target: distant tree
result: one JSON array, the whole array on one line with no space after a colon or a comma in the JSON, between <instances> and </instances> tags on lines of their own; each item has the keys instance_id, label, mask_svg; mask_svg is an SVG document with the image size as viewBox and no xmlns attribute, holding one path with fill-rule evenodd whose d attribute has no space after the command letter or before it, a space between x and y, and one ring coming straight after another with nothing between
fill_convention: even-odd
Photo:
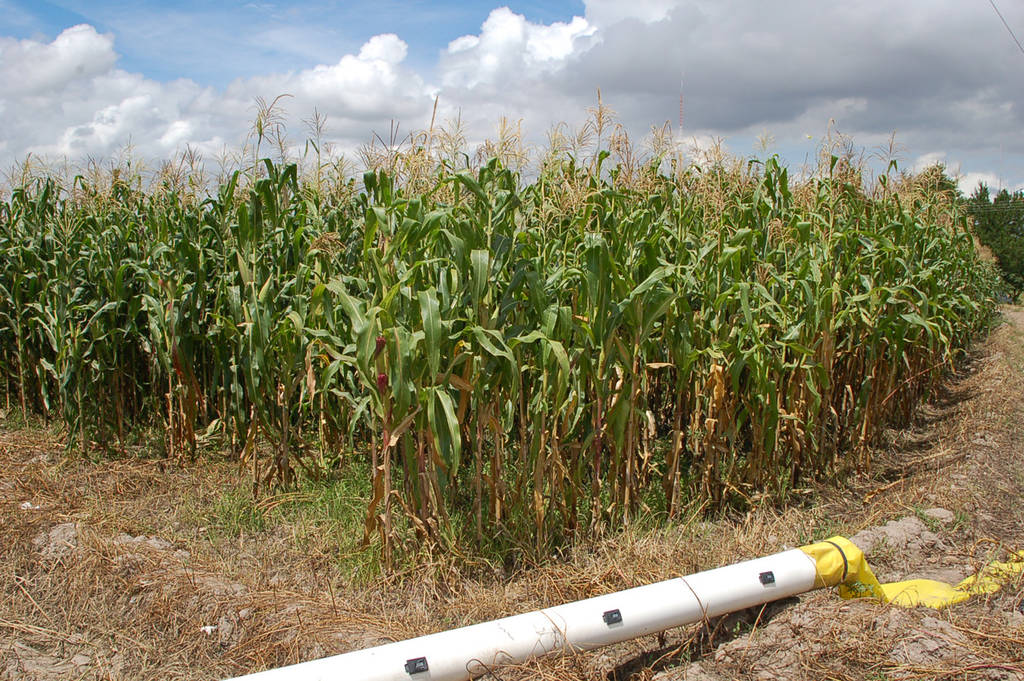
<instances>
[{"instance_id":1,"label":"distant tree","mask_svg":"<svg viewBox=\"0 0 1024 681\"><path fill-rule=\"evenodd\" d=\"M1004 189L991 198L987 185L980 184L968 201L968 209L979 241L990 249L995 257L1003 279L1011 290L1014 297L1024 293L1024 192L1019 191L1011 193Z\"/></svg>"}]
</instances>

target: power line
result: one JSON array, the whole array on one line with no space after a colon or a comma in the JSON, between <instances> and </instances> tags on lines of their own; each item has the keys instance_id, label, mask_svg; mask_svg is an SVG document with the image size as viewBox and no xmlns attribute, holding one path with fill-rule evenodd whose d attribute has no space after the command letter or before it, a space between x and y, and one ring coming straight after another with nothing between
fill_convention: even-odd
<instances>
[{"instance_id":1,"label":"power line","mask_svg":"<svg viewBox=\"0 0 1024 681\"><path fill-rule=\"evenodd\" d=\"M993 0L989 0L989 2L1018 47L1023 55L1024 53L1024 46L1017 38L1013 30L1005 19Z\"/></svg>"}]
</instances>

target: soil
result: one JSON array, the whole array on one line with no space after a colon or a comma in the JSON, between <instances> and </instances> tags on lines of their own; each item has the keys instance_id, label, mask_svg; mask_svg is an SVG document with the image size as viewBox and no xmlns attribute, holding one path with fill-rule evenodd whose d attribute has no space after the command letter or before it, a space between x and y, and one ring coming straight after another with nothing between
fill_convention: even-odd
<instances>
[{"instance_id":1,"label":"soil","mask_svg":"<svg viewBox=\"0 0 1024 681\"><path fill-rule=\"evenodd\" d=\"M59 437L45 431L10 426L0 413L0 680L114 679L219 679L504 616L678 576L843 533L860 546L882 582L922 577L955 582L1024 545L1024 308L1007 307L1004 320L919 411L909 428L891 432L887 445L873 453L874 468L802 491L805 502L784 508L761 506L740 517L709 522L698 517L657 531L632 529L578 550L569 558L509 575L496 568L471 570L447 556L433 556L398 574L359 580L337 569L337 544L320 535L318 526L294 520L227 533L210 529L210 511L239 480L235 464L207 460L186 466L140 457L92 462L66 455ZM695 680L754 679L1024 679L1024 582L1017 580L996 593L941 610L899 608L864 600L843 601L830 589L597 651L532 662L524 667L496 672L498 679Z\"/></svg>"}]
</instances>

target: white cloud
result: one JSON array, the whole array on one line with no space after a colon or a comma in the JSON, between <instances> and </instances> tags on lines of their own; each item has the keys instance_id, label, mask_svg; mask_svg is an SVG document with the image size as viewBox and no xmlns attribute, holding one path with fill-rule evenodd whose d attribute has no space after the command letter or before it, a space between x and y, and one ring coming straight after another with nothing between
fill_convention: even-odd
<instances>
[{"instance_id":1,"label":"white cloud","mask_svg":"<svg viewBox=\"0 0 1024 681\"><path fill-rule=\"evenodd\" d=\"M358 57L359 60L368 62L373 61L382 61L389 64L397 64L403 61L407 55L408 45L394 34L382 34L373 37L361 47Z\"/></svg>"},{"instance_id":2,"label":"white cloud","mask_svg":"<svg viewBox=\"0 0 1024 681\"><path fill-rule=\"evenodd\" d=\"M140 153L160 158L188 143L215 154L223 144L240 145L254 114L253 99L287 93L288 125L294 137L303 135L301 122L316 108L329 116L329 136L348 149L399 120L405 130L427 124L437 95L442 119L461 113L472 140L488 134L501 114L521 119L535 141L555 121L580 122L598 89L633 135L642 136L652 124L676 120L681 80L686 108L685 139L728 139L736 150L749 149L754 138L766 129L775 137L777 149L798 164L813 148L806 136L820 137L833 118L837 128L869 148L883 146L893 130L917 166L933 161L985 170L964 175L963 183L998 174L1014 184L1024 181L1024 169L1018 160L1024 152L1024 91L1019 86L1019 56L998 20L982 7L956 0L909 0L905 3L821 3L814 0L769 4L754 0L723 3L713 0L585 0L583 16L552 23L533 22L503 6L492 10L477 33L452 39L433 65L414 67L408 63L410 37L384 33L310 68L237 79L223 88L206 87L189 80L159 81L119 68L115 38L84 25L67 29L50 42L0 38L0 166L29 152L78 157L110 155L130 140ZM1007 21L1024 26L1024 9L1008 8ZM276 17L275 32L291 36L285 18Z\"/></svg>"},{"instance_id":3,"label":"white cloud","mask_svg":"<svg viewBox=\"0 0 1024 681\"><path fill-rule=\"evenodd\" d=\"M968 195L972 194L977 188L982 183L993 190L1002 188L1003 184L999 177L995 174L990 172L971 172L960 175L957 179L958 187L963 194Z\"/></svg>"},{"instance_id":4,"label":"white cloud","mask_svg":"<svg viewBox=\"0 0 1024 681\"><path fill-rule=\"evenodd\" d=\"M481 27L481 34L474 36L463 36L452 41L442 55L440 67L443 85L447 88L471 90L480 87L506 87L523 77L536 77L563 67L566 60L586 48L586 39L594 35L597 29L582 17L575 17L569 22L557 22L547 25L533 23L503 6L492 11Z\"/></svg>"},{"instance_id":5,"label":"white cloud","mask_svg":"<svg viewBox=\"0 0 1024 681\"><path fill-rule=\"evenodd\" d=\"M130 143L138 154L155 159L165 158L188 143L211 155L219 154L224 145L239 148L255 114L253 102L258 95L270 100L283 92L294 96L284 102L289 114L288 126L297 131L315 107L330 117L331 131L351 147L392 118L421 117L429 112L434 89L418 74L402 66L408 50L406 43L393 34L375 35L355 55L345 55L334 65L321 65L295 72L236 80L221 92L185 79L162 83L118 68L113 36L99 34L91 26L76 26L61 33L50 43L27 40L0 39L0 112L11 112L0 135L6 164L29 153L46 157L79 159L108 156Z\"/></svg>"},{"instance_id":6,"label":"white cloud","mask_svg":"<svg viewBox=\"0 0 1024 681\"><path fill-rule=\"evenodd\" d=\"M470 50L478 46L480 42L479 36L474 35L464 35L450 42L447 49L450 54L453 54Z\"/></svg>"},{"instance_id":7,"label":"white cloud","mask_svg":"<svg viewBox=\"0 0 1024 681\"><path fill-rule=\"evenodd\" d=\"M942 151L934 151L921 155L915 159L911 167L914 172L918 172L936 164L945 164L946 160L946 152Z\"/></svg>"},{"instance_id":8,"label":"white cloud","mask_svg":"<svg viewBox=\"0 0 1024 681\"><path fill-rule=\"evenodd\" d=\"M421 112L432 89L424 83L419 75L400 66L407 53L407 44L393 34L375 36L362 46L358 56L346 55L334 66L318 66L284 78L274 77L236 83L235 89L244 90L256 83L265 91L277 87L279 92L295 93L300 108L312 102L329 115L370 119L389 113L393 116L400 117Z\"/></svg>"},{"instance_id":9,"label":"white cloud","mask_svg":"<svg viewBox=\"0 0 1024 681\"><path fill-rule=\"evenodd\" d=\"M994 192L1004 188L1014 191L1020 188L1008 184L1005 178L990 170L974 170L967 172L963 171L960 162L952 165L947 163L947 153L943 151L934 151L922 155L916 158L911 167L914 172L918 172L928 167L938 164L944 165L946 174L955 180L960 191L966 195L972 194L981 183Z\"/></svg>"},{"instance_id":10,"label":"white cloud","mask_svg":"<svg viewBox=\"0 0 1024 681\"><path fill-rule=\"evenodd\" d=\"M674 0L585 0L585 17L595 25L606 26L628 19L636 19L645 23L660 21L666 18L672 9L679 3Z\"/></svg>"},{"instance_id":11,"label":"white cloud","mask_svg":"<svg viewBox=\"0 0 1024 681\"><path fill-rule=\"evenodd\" d=\"M180 145L189 141L193 131L193 125L190 121L180 120L176 120L169 125L164 133L159 139L160 145L172 153Z\"/></svg>"},{"instance_id":12,"label":"white cloud","mask_svg":"<svg viewBox=\"0 0 1024 681\"><path fill-rule=\"evenodd\" d=\"M0 37L0 85L5 97L21 95L37 95L66 87L73 81L85 79L104 73L113 67L117 58L113 48L113 37L109 35L99 35L92 26L79 25L64 30L53 42L46 44L30 40L18 40Z\"/></svg>"}]
</instances>

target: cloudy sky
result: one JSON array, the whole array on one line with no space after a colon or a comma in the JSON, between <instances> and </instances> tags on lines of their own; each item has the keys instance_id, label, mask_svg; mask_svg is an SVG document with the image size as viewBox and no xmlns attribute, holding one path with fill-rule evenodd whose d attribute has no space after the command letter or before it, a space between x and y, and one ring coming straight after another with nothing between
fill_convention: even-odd
<instances>
[{"instance_id":1,"label":"cloudy sky","mask_svg":"<svg viewBox=\"0 0 1024 681\"><path fill-rule=\"evenodd\" d=\"M722 138L733 153L752 154L759 136L771 135L774 150L796 165L813 153L830 120L870 153L895 134L905 167L940 161L961 175L965 190L982 180L993 186L1024 187L1024 56L988 0L788 0L784 4L751 0L527 0L503 5L475 0L315 0L310 1L0 0L0 168L30 153L56 159L111 156L130 142L138 154L163 159L191 144L210 157L241 145L254 115L254 98L290 94L286 107L292 138L302 137L302 123L315 108L328 117L328 137L350 150L399 121L405 130L427 126L436 96L443 119L461 113L473 140L491 134L500 115L522 120L529 139L540 142L553 121L582 122L598 87L623 124L638 137L667 120L676 125L680 87L685 97L684 135L688 138ZM1024 2L995 0L1011 29L1024 40Z\"/></svg>"}]
</instances>

